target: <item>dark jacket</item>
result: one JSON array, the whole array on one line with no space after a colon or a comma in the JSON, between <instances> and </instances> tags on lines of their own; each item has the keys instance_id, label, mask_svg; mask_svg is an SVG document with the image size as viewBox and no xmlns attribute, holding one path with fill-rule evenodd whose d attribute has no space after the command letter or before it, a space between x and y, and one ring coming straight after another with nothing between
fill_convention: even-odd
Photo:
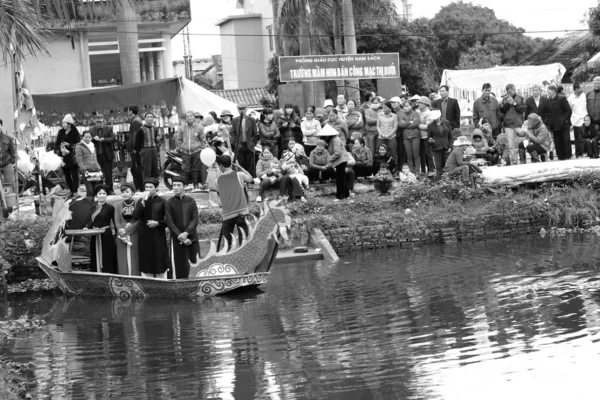
<instances>
[{"instance_id":1,"label":"dark jacket","mask_svg":"<svg viewBox=\"0 0 600 400\"><path fill-rule=\"evenodd\" d=\"M112 162L114 158L113 144L116 140L112 126L106 126L100 127L95 126L90 129L91 136L96 149L96 154L99 156L104 155L107 160ZM103 141L99 141L93 140L97 136L104 139Z\"/></svg>"},{"instance_id":2,"label":"dark jacket","mask_svg":"<svg viewBox=\"0 0 600 400\"><path fill-rule=\"evenodd\" d=\"M592 90L586 94L586 106L588 115L592 116L592 122L597 123L600 119L600 91Z\"/></svg>"},{"instance_id":3,"label":"dark jacket","mask_svg":"<svg viewBox=\"0 0 600 400\"><path fill-rule=\"evenodd\" d=\"M473 121L475 126L478 125L480 120L484 118L488 119L489 122L493 129L498 129L500 126L500 121L501 117L500 108L497 99L492 96L490 96L488 100L484 100L483 96L476 100L473 106Z\"/></svg>"},{"instance_id":4,"label":"dark jacket","mask_svg":"<svg viewBox=\"0 0 600 400\"><path fill-rule=\"evenodd\" d=\"M460 127L460 107L457 99L447 97L446 114L446 120L450 122L452 129ZM432 108L442 110L442 99L437 99L432 104Z\"/></svg>"},{"instance_id":5,"label":"dark jacket","mask_svg":"<svg viewBox=\"0 0 600 400\"><path fill-rule=\"evenodd\" d=\"M600 139L600 128L595 124L593 123L589 126L585 126L585 124L581 126L580 137L584 139Z\"/></svg>"},{"instance_id":6,"label":"dark jacket","mask_svg":"<svg viewBox=\"0 0 600 400\"><path fill-rule=\"evenodd\" d=\"M439 125L434 121L428 125L428 135L429 139L432 139L436 142L430 143L431 151L439 151L448 150L453 142L452 132L452 128L449 121L445 120L441 120L441 124Z\"/></svg>"},{"instance_id":7,"label":"dark jacket","mask_svg":"<svg viewBox=\"0 0 600 400\"><path fill-rule=\"evenodd\" d=\"M571 123L570 121L572 112L571 108L566 97L562 95L556 95L553 99L549 99L547 117L542 116L543 120L552 132L561 131L570 127Z\"/></svg>"},{"instance_id":8,"label":"dark jacket","mask_svg":"<svg viewBox=\"0 0 600 400\"><path fill-rule=\"evenodd\" d=\"M143 122L141 118L137 115L135 115L131 121L130 124L129 136L128 141L128 151L133 151L135 146L135 141L137 132L139 131L143 124Z\"/></svg>"},{"instance_id":9,"label":"dark jacket","mask_svg":"<svg viewBox=\"0 0 600 400\"><path fill-rule=\"evenodd\" d=\"M526 102L526 108L524 118L527 119L530 113L534 113L538 115L542 116L543 113L548 113L547 109L549 102L548 98L543 96L540 97L539 108L536 104L532 95L531 97L527 98L525 104ZM545 119L543 123L546 123Z\"/></svg>"},{"instance_id":10,"label":"dark jacket","mask_svg":"<svg viewBox=\"0 0 600 400\"><path fill-rule=\"evenodd\" d=\"M381 167L385 167L393 174L396 170L396 161L391 154L385 143L378 147L382 146L386 148L386 154L382 157L377 150L376 154L373 157L373 174L377 174Z\"/></svg>"},{"instance_id":11,"label":"dark jacket","mask_svg":"<svg viewBox=\"0 0 600 400\"><path fill-rule=\"evenodd\" d=\"M245 132L247 143L249 149L253 150L256 145L258 141L258 135L257 124L254 118L247 116L243 116L246 120L245 127ZM230 142L232 146L236 146L238 142L238 135L241 135L240 129L241 127L241 123L240 116L238 116L233 118L232 123L233 128L231 134ZM239 144L241 147L243 136L239 136Z\"/></svg>"},{"instance_id":12,"label":"dark jacket","mask_svg":"<svg viewBox=\"0 0 600 400\"><path fill-rule=\"evenodd\" d=\"M0 133L0 168L2 168L15 163L16 159L16 153L13 139L5 133Z\"/></svg>"},{"instance_id":13,"label":"dark jacket","mask_svg":"<svg viewBox=\"0 0 600 400\"><path fill-rule=\"evenodd\" d=\"M411 109L411 110L408 114L403 111L397 112L398 120L398 128L402 133L403 140L404 139L420 138L420 132L419 128L420 122L420 118L419 114L415 111Z\"/></svg>"},{"instance_id":14,"label":"dark jacket","mask_svg":"<svg viewBox=\"0 0 600 400\"><path fill-rule=\"evenodd\" d=\"M509 96L507 96L503 99L502 104L500 108L501 113L504 115L503 124L504 127L513 128L521 128L524 122L523 113L526 111L527 107L522 97L516 94L512 97L516 105L512 105L508 102Z\"/></svg>"},{"instance_id":15,"label":"dark jacket","mask_svg":"<svg viewBox=\"0 0 600 400\"><path fill-rule=\"evenodd\" d=\"M196 200L190 197L185 195L181 199L176 196L171 197L166 201L165 208L165 221L167 226L174 236L175 243L177 243L177 236L184 232L188 232L188 238L193 242L198 240L197 232L198 218L198 210Z\"/></svg>"},{"instance_id":16,"label":"dark jacket","mask_svg":"<svg viewBox=\"0 0 600 400\"><path fill-rule=\"evenodd\" d=\"M101 170L101 168L97 161L96 154L93 154L84 142L80 142L76 147L75 151L77 163L81 172L84 173L87 171L92 172L96 172Z\"/></svg>"},{"instance_id":17,"label":"dark jacket","mask_svg":"<svg viewBox=\"0 0 600 400\"><path fill-rule=\"evenodd\" d=\"M298 116L293 114L288 118L282 114L277 118L276 123L277 127L282 138L286 139L294 137L292 138L298 139L298 130L301 134L301 122ZM291 126L294 122L295 126L293 129ZM287 123L288 125L284 127L283 124Z\"/></svg>"},{"instance_id":18,"label":"dark jacket","mask_svg":"<svg viewBox=\"0 0 600 400\"><path fill-rule=\"evenodd\" d=\"M81 137L79 131L73 125L67 135L65 130L61 128L58 133L55 143L55 153L61 157L62 157L64 164L64 168L72 168L77 166L75 158L75 148L77 144L81 141ZM61 144L65 142L65 147L70 153L64 156L62 155L61 148Z\"/></svg>"}]
</instances>

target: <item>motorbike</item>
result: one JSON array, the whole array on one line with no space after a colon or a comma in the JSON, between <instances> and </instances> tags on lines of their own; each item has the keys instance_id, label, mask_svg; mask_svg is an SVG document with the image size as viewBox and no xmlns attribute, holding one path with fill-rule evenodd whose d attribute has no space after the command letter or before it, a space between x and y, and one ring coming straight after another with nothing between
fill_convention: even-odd
<instances>
[{"instance_id":1,"label":"motorbike","mask_svg":"<svg viewBox=\"0 0 600 400\"><path fill-rule=\"evenodd\" d=\"M166 187L170 190L172 190L172 178L175 176L179 176L183 173L182 166L182 158L180 153L174 149L170 151L165 151L166 159L162 169L162 173L163 181Z\"/></svg>"}]
</instances>

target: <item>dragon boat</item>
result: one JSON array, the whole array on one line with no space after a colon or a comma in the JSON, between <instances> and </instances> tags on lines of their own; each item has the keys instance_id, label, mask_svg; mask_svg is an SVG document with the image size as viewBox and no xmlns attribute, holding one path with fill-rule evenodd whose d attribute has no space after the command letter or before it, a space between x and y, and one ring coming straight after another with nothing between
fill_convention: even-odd
<instances>
[{"instance_id":1,"label":"dragon boat","mask_svg":"<svg viewBox=\"0 0 600 400\"><path fill-rule=\"evenodd\" d=\"M190 263L190 274L188 279L165 280L78 270L73 269L73 259L68 241L72 239L73 230L68 229L73 216L71 209L75 201L69 199L56 214L52 225L45 237L41 255L36 258L39 266L66 295L107 296L123 300L155 298L196 298L221 294L243 287L259 286L266 283L273 263L277 254L280 239L286 239L291 220L285 209L276 202L269 203L265 202L259 218L249 222L249 235L242 237L241 245L237 245L239 238L233 238L231 250L224 249L218 250L212 241L210 249L205 257L197 259L196 263ZM85 235L85 230L80 230Z\"/></svg>"}]
</instances>

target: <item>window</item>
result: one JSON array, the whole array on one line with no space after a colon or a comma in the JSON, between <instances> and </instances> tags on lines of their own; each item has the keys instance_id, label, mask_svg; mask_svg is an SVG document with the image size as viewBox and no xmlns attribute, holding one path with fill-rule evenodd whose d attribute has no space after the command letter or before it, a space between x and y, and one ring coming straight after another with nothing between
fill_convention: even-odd
<instances>
[{"instance_id":1,"label":"window","mask_svg":"<svg viewBox=\"0 0 600 400\"><path fill-rule=\"evenodd\" d=\"M272 25L266 27L267 30L269 38L269 49L270 51L274 51L273 34L273 29Z\"/></svg>"}]
</instances>

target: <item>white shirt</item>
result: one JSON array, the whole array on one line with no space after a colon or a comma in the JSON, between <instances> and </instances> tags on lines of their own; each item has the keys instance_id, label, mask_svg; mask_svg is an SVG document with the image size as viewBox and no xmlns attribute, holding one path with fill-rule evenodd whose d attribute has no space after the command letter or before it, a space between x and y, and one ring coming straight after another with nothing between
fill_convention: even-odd
<instances>
[{"instance_id":1,"label":"white shirt","mask_svg":"<svg viewBox=\"0 0 600 400\"><path fill-rule=\"evenodd\" d=\"M583 120L587 113L587 101L585 92L582 92L578 97L573 93L568 97L568 101L570 106L572 110L571 122L574 127L579 127L583 125Z\"/></svg>"}]
</instances>

